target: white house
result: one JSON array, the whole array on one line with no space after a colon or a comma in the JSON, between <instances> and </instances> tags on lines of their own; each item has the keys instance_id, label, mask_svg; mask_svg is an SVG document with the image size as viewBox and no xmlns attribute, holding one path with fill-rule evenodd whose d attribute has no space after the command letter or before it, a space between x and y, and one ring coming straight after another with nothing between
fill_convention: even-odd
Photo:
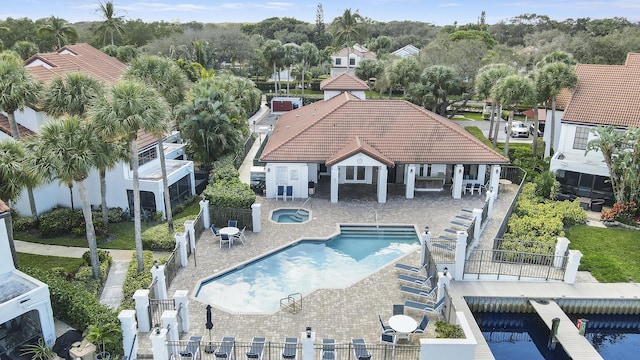
<instances>
[{"instance_id":1,"label":"white house","mask_svg":"<svg viewBox=\"0 0 640 360\"><path fill-rule=\"evenodd\" d=\"M597 136L591 130L599 126L613 126L619 129L640 126L640 111L637 106L640 102L640 53L628 53L625 65L603 65L581 64L576 65L577 85L562 117L559 146L550 163L550 170L554 172L564 191L583 197L613 200L613 192L609 181L609 172L599 151L585 152L587 143Z\"/></svg>"},{"instance_id":2,"label":"white house","mask_svg":"<svg viewBox=\"0 0 640 360\"><path fill-rule=\"evenodd\" d=\"M24 65L34 78L42 83L70 72L80 71L86 73L107 85L116 83L127 67L119 61L86 44L82 44L68 45L53 53L37 54L26 60ZM157 139L141 131L138 135L140 188L142 204L142 209L149 213L156 211L165 212L162 180ZM164 138L164 149L171 202L173 206L183 202L195 193L195 183L193 162L186 160L185 146L180 139L180 133L175 131ZM133 185L132 172L128 163L122 162L106 173L107 189L107 206L133 209ZM33 190L39 214L58 206L70 207L72 203L80 204L79 195L75 186L71 190L56 180ZM38 132L38 128L52 119L39 109L27 108L23 111L15 114L22 136L29 136ZM93 171L86 182L90 203L95 206L101 204L99 177L97 171ZM12 207L23 215L31 215L26 189ZM12 139L6 116L0 113L0 139Z\"/></svg>"},{"instance_id":3,"label":"white house","mask_svg":"<svg viewBox=\"0 0 640 360\"><path fill-rule=\"evenodd\" d=\"M353 47L346 47L331 55L332 63L330 74L332 77L347 72L353 75L356 68L363 59L376 59L376 54L365 47L356 43Z\"/></svg>"},{"instance_id":4,"label":"white house","mask_svg":"<svg viewBox=\"0 0 640 360\"><path fill-rule=\"evenodd\" d=\"M1 199L0 202L0 359L20 359L23 344L35 344L39 339L43 339L47 346L52 347L56 338L54 321L48 285L16 269L12 256L10 244L12 240L12 232L10 210Z\"/></svg>"},{"instance_id":5,"label":"white house","mask_svg":"<svg viewBox=\"0 0 640 360\"><path fill-rule=\"evenodd\" d=\"M404 58L406 58L412 56L418 56L420 52L420 50L416 47L410 44L408 44L398 49L390 54Z\"/></svg>"}]
</instances>

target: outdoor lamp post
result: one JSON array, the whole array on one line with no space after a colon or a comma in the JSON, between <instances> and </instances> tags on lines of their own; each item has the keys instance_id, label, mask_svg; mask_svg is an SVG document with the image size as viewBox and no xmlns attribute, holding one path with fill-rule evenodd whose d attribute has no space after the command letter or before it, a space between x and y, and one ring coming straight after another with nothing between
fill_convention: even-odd
<instances>
[{"instance_id":1,"label":"outdoor lamp post","mask_svg":"<svg viewBox=\"0 0 640 360\"><path fill-rule=\"evenodd\" d=\"M307 338L311 338L312 328L310 327L306 327L306 334Z\"/></svg>"}]
</instances>

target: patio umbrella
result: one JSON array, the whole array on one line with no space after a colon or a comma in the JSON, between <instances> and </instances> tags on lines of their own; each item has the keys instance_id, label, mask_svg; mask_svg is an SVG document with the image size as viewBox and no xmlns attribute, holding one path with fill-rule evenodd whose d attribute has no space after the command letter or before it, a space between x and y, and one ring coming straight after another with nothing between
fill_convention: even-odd
<instances>
[{"instance_id":1,"label":"patio umbrella","mask_svg":"<svg viewBox=\"0 0 640 360\"><path fill-rule=\"evenodd\" d=\"M205 352L210 353L214 352L213 351L213 347L211 344L212 339L211 336L211 331L214 326L213 322L212 321L212 314L211 309L212 309L211 305L207 305L206 308L206 327L209 331L209 338L210 344L205 347Z\"/></svg>"}]
</instances>

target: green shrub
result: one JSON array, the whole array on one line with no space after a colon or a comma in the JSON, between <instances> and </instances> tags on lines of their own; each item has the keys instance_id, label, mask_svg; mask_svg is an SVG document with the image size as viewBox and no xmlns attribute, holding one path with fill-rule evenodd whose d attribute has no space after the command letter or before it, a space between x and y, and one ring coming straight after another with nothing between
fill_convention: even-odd
<instances>
[{"instance_id":1,"label":"green shrub","mask_svg":"<svg viewBox=\"0 0 640 360\"><path fill-rule=\"evenodd\" d=\"M166 224L160 224L159 226L155 226L148 229L144 231L142 239L143 247L144 249L153 250L161 250L170 251L174 249L175 245L175 240L174 236L168 233Z\"/></svg>"},{"instance_id":2,"label":"green shrub","mask_svg":"<svg viewBox=\"0 0 640 360\"><path fill-rule=\"evenodd\" d=\"M38 224L37 219L30 217L22 217L17 214L13 209L11 209L12 227L14 231L26 231L37 228Z\"/></svg>"},{"instance_id":3,"label":"green shrub","mask_svg":"<svg viewBox=\"0 0 640 360\"><path fill-rule=\"evenodd\" d=\"M460 326L455 324L451 324L447 322L443 321L437 321L435 330L438 338L456 338L461 339L465 338L464 332Z\"/></svg>"},{"instance_id":4,"label":"green shrub","mask_svg":"<svg viewBox=\"0 0 640 360\"><path fill-rule=\"evenodd\" d=\"M121 303L119 310L131 309L135 309L135 304L133 298L135 291L141 289L146 289L151 285L152 277L150 270L153 265L153 253L149 251L144 251L143 254L144 269L141 273L137 271L137 263L136 254L133 254L122 289L123 291L123 300Z\"/></svg>"},{"instance_id":5,"label":"green shrub","mask_svg":"<svg viewBox=\"0 0 640 360\"><path fill-rule=\"evenodd\" d=\"M210 206L232 208L241 208L243 209L250 208L253 203L255 203L256 195L249 185L241 182L238 178L225 181L219 181L208 185L203 192L203 196L210 201Z\"/></svg>"},{"instance_id":6,"label":"green shrub","mask_svg":"<svg viewBox=\"0 0 640 360\"><path fill-rule=\"evenodd\" d=\"M118 223L126 220L123 216L123 209L119 207L115 207L117 208L109 208L108 211L108 219L109 223Z\"/></svg>"},{"instance_id":7,"label":"green shrub","mask_svg":"<svg viewBox=\"0 0 640 360\"><path fill-rule=\"evenodd\" d=\"M70 233L75 228L81 227L83 223L82 215L80 211L67 208L58 208L40 216L39 226L39 230L42 236L53 236Z\"/></svg>"},{"instance_id":8,"label":"green shrub","mask_svg":"<svg viewBox=\"0 0 640 360\"><path fill-rule=\"evenodd\" d=\"M545 171L536 177L533 182L536 184L536 188L535 192L536 196L545 199L551 200L555 200L560 190L560 183L556 179L554 174L550 171Z\"/></svg>"},{"instance_id":9,"label":"green shrub","mask_svg":"<svg viewBox=\"0 0 640 360\"><path fill-rule=\"evenodd\" d=\"M109 255L108 251L102 250L98 250L98 257L101 264L105 262L109 265L111 265L112 261L112 259ZM91 265L90 252L91 251L86 251L82 256L82 257L84 261L85 265L89 266Z\"/></svg>"}]
</instances>

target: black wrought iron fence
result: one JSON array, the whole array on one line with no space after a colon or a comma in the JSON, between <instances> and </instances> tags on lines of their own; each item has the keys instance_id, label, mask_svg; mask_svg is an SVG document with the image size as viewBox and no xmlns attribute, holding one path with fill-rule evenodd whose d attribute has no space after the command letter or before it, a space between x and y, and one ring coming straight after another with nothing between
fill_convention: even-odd
<instances>
[{"instance_id":1,"label":"black wrought iron fence","mask_svg":"<svg viewBox=\"0 0 640 360\"><path fill-rule=\"evenodd\" d=\"M196 217L194 221L194 225L195 239L196 243L198 241L202 233L205 229L204 228L204 217L202 211L200 211Z\"/></svg>"},{"instance_id":2,"label":"black wrought iron fence","mask_svg":"<svg viewBox=\"0 0 640 360\"><path fill-rule=\"evenodd\" d=\"M174 299L149 299L150 311L151 327L162 326L161 320L162 314L165 310L175 310L175 303Z\"/></svg>"},{"instance_id":3,"label":"black wrought iron fence","mask_svg":"<svg viewBox=\"0 0 640 360\"><path fill-rule=\"evenodd\" d=\"M498 279L506 276L515 278L519 280L523 278L534 278L548 280L563 280L568 258L567 255L559 256L518 251L506 250L479 250L477 248L465 262L465 275L477 275L478 280L483 275L494 275Z\"/></svg>"},{"instance_id":4,"label":"black wrought iron fence","mask_svg":"<svg viewBox=\"0 0 640 360\"><path fill-rule=\"evenodd\" d=\"M482 209L481 221L481 225L483 225L486 223L488 216L489 201L486 201Z\"/></svg>"},{"instance_id":5,"label":"black wrought iron fence","mask_svg":"<svg viewBox=\"0 0 640 360\"><path fill-rule=\"evenodd\" d=\"M467 239L466 250L468 251L470 248L474 240L475 236L475 224L478 219L474 218L470 224L467 229Z\"/></svg>"},{"instance_id":6,"label":"black wrought iron fence","mask_svg":"<svg viewBox=\"0 0 640 360\"><path fill-rule=\"evenodd\" d=\"M168 288L177 274L179 267L176 254L178 249L177 245L170 255L165 264L165 276L167 283Z\"/></svg>"},{"instance_id":7,"label":"black wrought iron fence","mask_svg":"<svg viewBox=\"0 0 640 360\"><path fill-rule=\"evenodd\" d=\"M187 255L188 258L190 256L192 251L191 246L190 238L190 234L187 230L185 233L184 231L186 245Z\"/></svg>"}]
</instances>

